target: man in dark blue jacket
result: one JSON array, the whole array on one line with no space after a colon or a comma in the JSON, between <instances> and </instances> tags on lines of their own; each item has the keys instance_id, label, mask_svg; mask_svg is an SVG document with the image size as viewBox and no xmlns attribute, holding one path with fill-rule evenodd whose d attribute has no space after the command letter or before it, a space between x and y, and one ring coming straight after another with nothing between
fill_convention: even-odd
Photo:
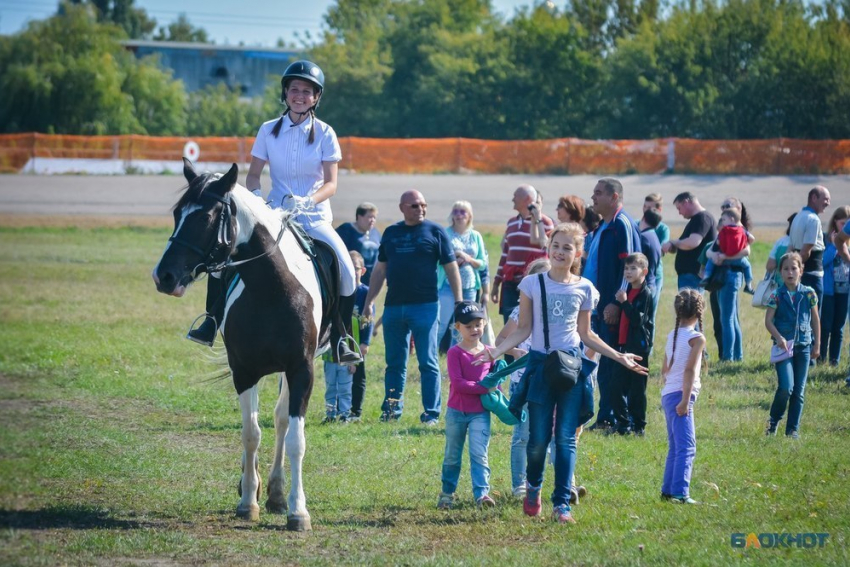
<instances>
[{"instance_id":1,"label":"man in dark blue jacket","mask_svg":"<svg viewBox=\"0 0 850 567\"><path fill-rule=\"evenodd\" d=\"M623 186L619 180L612 178L603 178L598 181L594 189L592 198L594 210L602 216L603 221L594 233L584 274L596 287L600 295L599 303L593 317L593 327L604 342L616 350L620 308L615 298L616 291L627 289L629 284L623 277L625 259L632 253L641 252L640 235L636 224L623 209ZM590 429L611 427L614 422L610 388L613 375L613 361L602 356L597 376L600 394L599 410L596 423Z\"/></svg>"}]
</instances>

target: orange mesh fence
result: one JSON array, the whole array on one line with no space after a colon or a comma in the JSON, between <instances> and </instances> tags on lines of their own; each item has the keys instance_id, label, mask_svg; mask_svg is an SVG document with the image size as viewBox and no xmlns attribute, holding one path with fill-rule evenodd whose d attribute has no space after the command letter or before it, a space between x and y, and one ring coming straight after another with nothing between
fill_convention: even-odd
<instances>
[{"instance_id":1,"label":"orange mesh fence","mask_svg":"<svg viewBox=\"0 0 850 567\"><path fill-rule=\"evenodd\" d=\"M16 173L20 171L34 154L33 148L35 141L35 134L28 133L26 134L13 134L0 136L0 172L5 173Z\"/></svg>"},{"instance_id":2,"label":"orange mesh fence","mask_svg":"<svg viewBox=\"0 0 850 567\"><path fill-rule=\"evenodd\" d=\"M502 174L511 173L567 173L569 169L570 141L566 139L556 139L533 141L496 141L472 139L459 139L459 172L472 172Z\"/></svg>"},{"instance_id":3,"label":"orange mesh fence","mask_svg":"<svg viewBox=\"0 0 850 567\"><path fill-rule=\"evenodd\" d=\"M192 138L188 137L164 137L130 136L130 160L154 160L165 161L178 160L182 158L185 144L190 141L196 142L200 150L200 161L207 162L235 162L241 164L249 161L250 150L254 138L218 137Z\"/></svg>"},{"instance_id":4,"label":"orange mesh fence","mask_svg":"<svg viewBox=\"0 0 850 567\"><path fill-rule=\"evenodd\" d=\"M126 143L120 136L90 136L34 134L34 157L52 158L103 159L121 159L122 145Z\"/></svg>"},{"instance_id":5,"label":"orange mesh fence","mask_svg":"<svg viewBox=\"0 0 850 567\"><path fill-rule=\"evenodd\" d=\"M704 140L682 139L630 140L601 140L561 139L518 141L499 141L457 138L435 139L386 139L347 137L340 139L343 155L341 167L361 172L412 173L433 173L628 174L656 174L670 169L677 173L782 175L805 174L850 174L850 140ZM33 158L62 158L134 161L175 161L182 157L185 144L193 140L200 146L200 162L249 163L254 139L250 137L219 137L199 138L181 137L48 135L28 133L0 135L0 172L18 172Z\"/></svg>"},{"instance_id":6,"label":"orange mesh fence","mask_svg":"<svg viewBox=\"0 0 850 567\"><path fill-rule=\"evenodd\" d=\"M457 138L443 139L383 139L350 137L345 145L341 167L362 172L424 173L455 172L460 169L459 145Z\"/></svg>"},{"instance_id":7,"label":"orange mesh fence","mask_svg":"<svg viewBox=\"0 0 850 567\"><path fill-rule=\"evenodd\" d=\"M834 140L819 141L782 139L781 144L781 152L779 156L778 174L784 175L825 173L842 174L850 173L850 140Z\"/></svg>"},{"instance_id":8,"label":"orange mesh fence","mask_svg":"<svg viewBox=\"0 0 850 567\"><path fill-rule=\"evenodd\" d=\"M664 139L648 140L600 140L596 141L571 139L570 149L569 170L570 174L592 174L599 173L622 174L630 173L647 174L663 173L667 169L668 159L668 140Z\"/></svg>"},{"instance_id":9,"label":"orange mesh fence","mask_svg":"<svg viewBox=\"0 0 850 567\"><path fill-rule=\"evenodd\" d=\"M675 173L716 174L777 174L780 151L780 140L708 140L676 139L675 144Z\"/></svg>"}]
</instances>

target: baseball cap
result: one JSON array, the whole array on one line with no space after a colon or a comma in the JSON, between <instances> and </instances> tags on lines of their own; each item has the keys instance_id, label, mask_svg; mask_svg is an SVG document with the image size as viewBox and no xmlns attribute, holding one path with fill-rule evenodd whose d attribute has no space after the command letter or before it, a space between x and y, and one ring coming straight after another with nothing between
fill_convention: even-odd
<instances>
[{"instance_id":1,"label":"baseball cap","mask_svg":"<svg viewBox=\"0 0 850 567\"><path fill-rule=\"evenodd\" d=\"M462 324L467 324L477 319L485 319L486 317L484 311L478 303L468 300L464 300L456 305L454 312L454 320Z\"/></svg>"}]
</instances>

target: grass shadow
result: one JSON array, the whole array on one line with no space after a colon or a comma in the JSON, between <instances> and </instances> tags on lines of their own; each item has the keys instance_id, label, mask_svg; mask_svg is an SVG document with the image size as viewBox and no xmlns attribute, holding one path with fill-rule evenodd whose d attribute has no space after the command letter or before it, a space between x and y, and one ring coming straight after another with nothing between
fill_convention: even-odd
<instances>
[{"instance_id":1,"label":"grass shadow","mask_svg":"<svg viewBox=\"0 0 850 567\"><path fill-rule=\"evenodd\" d=\"M6 529L37 530L52 529L56 528L85 530L92 529L121 529L128 530L164 527L161 522L143 521L127 519L119 519L111 516L108 510L82 505L72 505L70 506L53 506L38 510L0 510L0 528Z\"/></svg>"}]
</instances>

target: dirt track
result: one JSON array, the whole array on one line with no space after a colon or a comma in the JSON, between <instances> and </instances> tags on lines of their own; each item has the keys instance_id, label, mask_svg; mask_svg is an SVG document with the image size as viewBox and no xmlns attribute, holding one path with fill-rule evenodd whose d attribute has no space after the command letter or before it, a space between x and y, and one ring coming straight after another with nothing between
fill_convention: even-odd
<instances>
[{"instance_id":1,"label":"dirt track","mask_svg":"<svg viewBox=\"0 0 850 567\"><path fill-rule=\"evenodd\" d=\"M184 184L182 177L174 176L0 175L0 226L19 225L117 224L172 225L170 210ZM429 202L429 218L444 224L454 200L464 199L472 202L478 227L502 225L510 215L512 191L521 183L532 183L545 197L544 211L554 216L555 197L564 194L575 194L588 200L598 176L470 175L391 175L343 174L340 178L340 190L333 200L336 223L353 219L355 206L366 199L379 206L381 225L401 219L397 209L398 198L403 191L413 188L420 190ZM672 198L681 191L691 190L710 211L719 212L719 205L726 196L737 195L748 207L759 227L782 227L788 215L802 207L809 189L818 183L827 186L832 194L832 206L850 204L850 176L805 176L783 177L729 176L672 176L620 176L625 188L626 209L633 213L639 212L644 195L651 192L661 192L665 202L665 220L670 224L682 224L672 205ZM267 191L271 183L266 177L262 185ZM831 209L824 214L824 223L828 220Z\"/></svg>"}]
</instances>

